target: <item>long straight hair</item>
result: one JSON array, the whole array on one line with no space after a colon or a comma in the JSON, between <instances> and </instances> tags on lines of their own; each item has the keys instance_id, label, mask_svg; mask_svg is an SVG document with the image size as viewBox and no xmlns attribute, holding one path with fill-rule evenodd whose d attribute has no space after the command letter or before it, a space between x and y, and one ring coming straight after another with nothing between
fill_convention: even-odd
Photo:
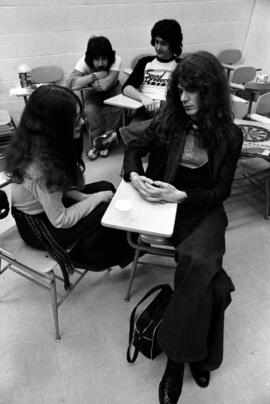
<instances>
[{"instance_id":1,"label":"long straight hair","mask_svg":"<svg viewBox=\"0 0 270 404\"><path fill-rule=\"evenodd\" d=\"M111 66L115 61L115 52L112 48L112 46L108 38L107 38L103 36L92 36L89 40L87 45L87 49L85 55L85 62L92 70L94 67L93 60L100 57L107 57L108 59L108 63L107 70L109 70Z\"/></svg>"},{"instance_id":2,"label":"long straight hair","mask_svg":"<svg viewBox=\"0 0 270 404\"><path fill-rule=\"evenodd\" d=\"M233 116L231 108L231 102L228 82L223 67L215 56L205 51L202 51L186 55L178 64L171 76L168 86L166 103L161 111L159 116L161 124L165 130L166 134L166 141L174 141L176 136L178 137L184 134L186 129L190 126L190 117L186 114L180 98L178 86L179 85L189 92L198 92L200 103L200 109L197 122L198 128L203 142L206 147L215 147L219 142L223 136L230 136L231 128L233 121Z\"/></svg>"},{"instance_id":3,"label":"long straight hair","mask_svg":"<svg viewBox=\"0 0 270 404\"><path fill-rule=\"evenodd\" d=\"M80 100L73 92L64 87L56 85L46 85L40 87L33 92L28 101L22 114L21 119L12 142L6 152L6 161L5 170L10 178L13 182L21 183L27 174L27 169L34 163L40 174L40 178L41 184L50 190L64 190L66 187L75 182L76 172L76 166L80 159L81 146L73 139L74 125L78 104L81 112L82 108Z\"/></svg>"}]
</instances>

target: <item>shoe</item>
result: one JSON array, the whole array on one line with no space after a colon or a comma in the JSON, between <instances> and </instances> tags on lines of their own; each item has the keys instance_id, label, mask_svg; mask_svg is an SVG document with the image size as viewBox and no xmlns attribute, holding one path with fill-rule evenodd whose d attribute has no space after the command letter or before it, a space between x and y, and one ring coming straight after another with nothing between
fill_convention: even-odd
<instances>
[{"instance_id":1,"label":"shoe","mask_svg":"<svg viewBox=\"0 0 270 404\"><path fill-rule=\"evenodd\" d=\"M209 384L210 380L210 371L205 370L201 370L195 365L190 364L190 367L192 375L197 385L202 388L206 388Z\"/></svg>"},{"instance_id":2,"label":"shoe","mask_svg":"<svg viewBox=\"0 0 270 404\"><path fill-rule=\"evenodd\" d=\"M101 150L99 154L100 154L100 156L104 158L108 156L109 154L109 149L103 149L105 150Z\"/></svg>"},{"instance_id":3,"label":"shoe","mask_svg":"<svg viewBox=\"0 0 270 404\"><path fill-rule=\"evenodd\" d=\"M183 381L183 377L182 379L174 375L170 375L165 373L159 385L159 403L162 404L177 404L181 394Z\"/></svg>"},{"instance_id":4,"label":"shoe","mask_svg":"<svg viewBox=\"0 0 270 404\"><path fill-rule=\"evenodd\" d=\"M99 155L99 151L94 147L93 147L89 150L88 154L88 158L91 160L95 160L98 156Z\"/></svg>"},{"instance_id":5,"label":"shoe","mask_svg":"<svg viewBox=\"0 0 270 404\"><path fill-rule=\"evenodd\" d=\"M99 150L109 149L113 147L114 145L118 143L118 135L117 130L111 130L106 132L102 135L98 136L94 139L94 146Z\"/></svg>"},{"instance_id":6,"label":"shoe","mask_svg":"<svg viewBox=\"0 0 270 404\"><path fill-rule=\"evenodd\" d=\"M159 385L159 404L177 404L181 394L182 390L184 371L184 364L176 371L170 372L167 367Z\"/></svg>"}]
</instances>

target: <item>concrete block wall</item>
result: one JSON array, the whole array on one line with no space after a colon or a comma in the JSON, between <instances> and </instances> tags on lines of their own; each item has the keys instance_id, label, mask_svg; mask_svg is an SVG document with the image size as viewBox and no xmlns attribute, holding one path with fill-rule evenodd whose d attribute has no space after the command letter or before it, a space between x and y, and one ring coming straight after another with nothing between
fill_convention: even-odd
<instances>
[{"instance_id":1,"label":"concrete block wall","mask_svg":"<svg viewBox=\"0 0 270 404\"><path fill-rule=\"evenodd\" d=\"M9 89L18 85L18 78L16 67L22 63L27 63L31 68L42 65L58 65L64 69L65 79L80 56L84 54L88 38L92 35L105 35L111 40L113 47L122 58L123 62L122 67L128 67L132 58L138 53L153 52L150 42L150 31L153 25L157 20L165 18L176 18L182 26L184 37L184 53L201 49L208 50L216 54L223 49L232 48L244 49L245 43L254 6L256 0L119 0L0 0L0 108L7 108L18 123L24 105L23 98L9 97Z\"/></svg>"},{"instance_id":2,"label":"concrete block wall","mask_svg":"<svg viewBox=\"0 0 270 404\"><path fill-rule=\"evenodd\" d=\"M245 58L246 62L253 65L256 63L255 67L259 67L262 68L261 74L268 74L268 79L270 82L270 47L269 43L270 31L270 0L256 0L252 14L252 18L250 24L244 50Z\"/></svg>"}]
</instances>

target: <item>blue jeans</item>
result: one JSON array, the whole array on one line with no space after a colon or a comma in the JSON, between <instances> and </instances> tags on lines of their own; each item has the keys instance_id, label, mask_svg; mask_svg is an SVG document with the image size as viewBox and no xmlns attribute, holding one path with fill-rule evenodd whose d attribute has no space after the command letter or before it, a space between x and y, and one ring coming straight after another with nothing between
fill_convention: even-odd
<instances>
[{"instance_id":1,"label":"blue jeans","mask_svg":"<svg viewBox=\"0 0 270 404\"><path fill-rule=\"evenodd\" d=\"M85 91L85 113L86 117L89 127L89 132L91 140L101 135L107 131L113 129L117 129L121 125L122 117L122 109L108 105L103 104L103 101L108 98L112 97L121 93L121 88L119 83L114 86L114 87L107 91L103 92L98 92L91 90Z\"/></svg>"}]
</instances>

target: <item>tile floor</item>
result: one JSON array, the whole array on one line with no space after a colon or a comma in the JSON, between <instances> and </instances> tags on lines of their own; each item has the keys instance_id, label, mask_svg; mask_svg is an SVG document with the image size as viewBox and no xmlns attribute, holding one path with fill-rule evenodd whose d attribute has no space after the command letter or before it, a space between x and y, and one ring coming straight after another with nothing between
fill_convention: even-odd
<instances>
[{"instance_id":1,"label":"tile floor","mask_svg":"<svg viewBox=\"0 0 270 404\"><path fill-rule=\"evenodd\" d=\"M129 268L122 270L116 267L111 272L89 273L60 309L60 324L62 339L59 344L54 341L52 316L48 293L13 273L4 273L1 278L0 303L0 404L158 404L157 387L165 366L165 356L161 355L152 362L140 355L135 364L128 364L126 360L129 320L130 313L138 299L153 285L163 282L172 283L174 260L147 256L143 260L155 263L155 269L148 265L140 266L135 280L131 301L127 303L123 301L129 275ZM232 196L226 204L230 223L226 236L227 244L224 266L234 282L236 289L233 295L233 301L226 313L224 352L224 360L220 369L212 374L211 383L207 389L200 389L192 380L190 373L186 368L183 390L180 403L187 404L270 404L270 285L270 223L263 218L263 198L253 189L248 193ZM120 147L107 158L87 163L87 180L107 178L117 185L120 180L119 175L122 155ZM168 269L160 264L169 264Z\"/></svg>"}]
</instances>

